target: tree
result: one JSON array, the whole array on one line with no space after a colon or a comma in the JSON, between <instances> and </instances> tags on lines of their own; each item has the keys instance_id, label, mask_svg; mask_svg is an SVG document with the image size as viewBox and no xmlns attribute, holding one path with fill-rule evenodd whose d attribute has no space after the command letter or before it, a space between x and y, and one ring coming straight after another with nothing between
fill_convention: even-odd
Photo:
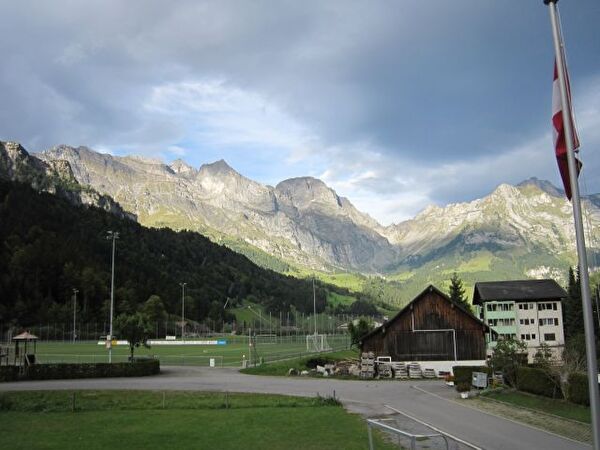
<instances>
[{"instance_id":1,"label":"tree","mask_svg":"<svg viewBox=\"0 0 600 450\"><path fill-rule=\"evenodd\" d=\"M165 321L167 317L167 314L164 305L160 296L156 295L151 295L141 308L141 312L146 315L151 323L155 323L157 322L161 323Z\"/></svg>"},{"instance_id":2,"label":"tree","mask_svg":"<svg viewBox=\"0 0 600 450\"><path fill-rule=\"evenodd\" d=\"M549 346L543 342L540 347L534 358L534 362L557 387L560 388L565 399L569 401L569 383L572 374L577 373L585 372L586 366L585 339L583 334L576 336L567 343L562 353L562 358L558 360L554 358Z\"/></svg>"},{"instance_id":3,"label":"tree","mask_svg":"<svg viewBox=\"0 0 600 450\"><path fill-rule=\"evenodd\" d=\"M467 310L471 311L471 306L468 302L465 296L465 291L462 280L458 276L456 272L454 272L452 278L450 279L449 296L452 301L456 303L460 304L466 308Z\"/></svg>"},{"instance_id":4,"label":"tree","mask_svg":"<svg viewBox=\"0 0 600 450\"><path fill-rule=\"evenodd\" d=\"M575 337L578 334L582 333L584 328L583 317L583 309L581 299L581 287L579 273L579 269L575 270L571 267L569 269L567 293L567 297L563 303L564 329L567 339Z\"/></svg>"},{"instance_id":5,"label":"tree","mask_svg":"<svg viewBox=\"0 0 600 450\"><path fill-rule=\"evenodd\" d=\"M489 364L494 371L501 371L506 382L511 386L516 386L516 380L517 370L519 366L526 364L527 360L527 346L524 342L511 338L498 340L490 359Z\"/></svg>"},{"instance_id":6,"label":"tree","mask_svg":"<svg viewBox=\"0 0 600 450\"><path fill-rule=\"evenodd\" d=\"M374 327L372 323L367 321L365 318L360 318L356 324L352 321L348 323L348 330L350 334L351 338L351 345L358 345L361 339L367 334L372 331Z\"/></svg>"},{"instance_id":7,"label":"tree","mask_svg":"<svg viewBox=\"0 0 600 450\"><path fill-rule=\"evenodd\" d=\"M134 354L134 350L141 345L150 348L146 341L152 336L152 328L147 316L142 313L138 312L134 314L120 314L115 320L115 328L117 331L119 337L127 340L130 348L130 361L133 362Z\"/></svg>"},{"instance_id":8,"label":"tree","mask_svg":"<svg viewBox=\"0 0 600 450\"><path fill-rule=\"evenodd\" d=\"M379 313L375 305L367 300L363 299L359 299L351 304L349 308L349 313L354 315L369 316L375 316L379 314Z\"/></svg>"}]
</instances>

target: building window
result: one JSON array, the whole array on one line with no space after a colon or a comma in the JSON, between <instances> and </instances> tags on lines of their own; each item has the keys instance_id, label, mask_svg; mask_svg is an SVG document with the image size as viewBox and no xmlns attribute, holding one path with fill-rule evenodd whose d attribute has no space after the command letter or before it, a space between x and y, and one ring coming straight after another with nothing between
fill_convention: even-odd
<instances>
[{"instance_id":1,"label":"building window","mask_svg":"<svg viewBox=\"0 0 600 450\"><path fill-rule=\"evenodd\" d=\"M539 310L552 310L557 311L557 303L555 302L551 303L540 303L539 306Z\"/></svg>"},{"instance_id":2,"label":"building window","mask_svg":"<svg viewBox=\"0 0 600 450\"><path fill-rule=\"evenodd\" d=\"M535 323L535 319L530 319L530 322L533 326Z\"/></svg>"},{"instance_id":3,"label":"building window","mask_svg":"<svg viewBox=\"0 0 600 450\"><path fill-rule=\"evenodd\" d=\"M536 335L534 334L531 335L531 336L534 341L536 339Z\"/></svg>"},{"instance_id":4,"label":"building window","mask_svg":"<svg viewBox=\"0 0 600 450\"><path fill-rule=\"evenodd\" d=\"M501 319L496 319L498 327L499 326L514 326L515 324L515 319L513 318L499 318Z\"/></svg>"},{"instance_id":5,"label":"building window","mask_svg":"<svg viewBox=\"0 0 600 450\"><path fill-rule=\"evenodd\" d=\"M488 302L487 307L487 311L496 311L496 306L498 305L494 304L489 304Z\"/></svg>"},{"instance_id":6,"label":"building window","mask_svg":"<svg viewBox=\"0 0 600 450\"><path fill-rule=\"evenodd\" d=\"M529 305L529 309L534 310L535 308L535 303L530 303Z\"/></svg>"},{"instance_id":7,"label":"building window","mask_svg":"<svg viewBox=\"0 0 600 450\"><path fill-rule=\"evenodd\" d=\"M539 319L539 324L542 326L546 325L547 326L558 326L559 324L559 319L557 318L541 318L543 319Z\"/></svg>"},{"instance_id":8,"label":"building window","mask_svg":"<svg viewBox=\"0 0 600 450\"><path fill-rule=\"evenodd\" d=\"M555 341L556 339L555 334L553 333L545 333L544 336L544 341Z\"/></svg>"}]
</instances>

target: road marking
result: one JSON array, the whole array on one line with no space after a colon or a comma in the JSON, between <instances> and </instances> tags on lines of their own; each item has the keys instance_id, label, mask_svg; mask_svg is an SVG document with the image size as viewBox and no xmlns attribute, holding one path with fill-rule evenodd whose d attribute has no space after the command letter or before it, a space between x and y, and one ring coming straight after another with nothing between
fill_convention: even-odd
<instances>
[{"instance_id":1,"label":"road marking","mask_svg":"<svg viewBox=\"0 0 600 450\"><path fill-rule=\"evenodd\" d=\"M411 387L421 392L460 406L471 409L480 413L488 415L493 417L498 418L541 432L545 433L549 435L573 442L578 444L587 446L592 447L589 443L573 439L532 425L514 420L503 416L479 409L475 407L468 405L462 403L457 401L446 398L432 392L427 391L417 386L413 385Z\"/></svg>"},{"instance_id":2,"label":"road marking","mask_svg":"<svg viewBox=\"0 0 600 450\"><path fill-rule=\"evenodd\" d=\"M423 425L432 429L433 430L450 438L475 450L483 450L482 448L475 445L457 437L438 428L430 424L397 409L388 405L383 405L386 407L419 423Z\"/></svg>"}]
</instances>

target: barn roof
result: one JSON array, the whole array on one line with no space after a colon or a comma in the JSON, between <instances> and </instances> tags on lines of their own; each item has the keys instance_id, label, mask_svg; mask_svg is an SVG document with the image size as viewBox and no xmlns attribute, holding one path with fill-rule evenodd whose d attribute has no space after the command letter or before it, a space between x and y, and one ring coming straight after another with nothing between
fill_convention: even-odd
<instances>
[{"instance_id":1,"label":"barn roof","mask_svg":"<svg viewBox=\"0 0 600 450\"><path fill-rule=\"evenodd\" d=\"M482 304L487 301L507 300L520 301L543 300L558 300L567 297L567 292L554 280L548 278L543 280L522 280L487 282L480 282L475 284L473 299L473 304Z\"/></svg>"},{"instance_id":2,"label":"barn roof","mask_svg":"<svg viewBox=\"0 0 600 450\"><path fill-rule=\"evenodd\" d=\"M457 308L477 322L487 331L491 330L485 323L478 318L469 310L459 303L453 301L444 293L432 285L430 285L425 289L403 308L392 318L383 324L361 338L361 341L368 338L382 330L382 328L387 327L401 317L405 312L410 310L412 305L421 299L425 295L429 293L434 292L444 299L452 304Z\"/></svg>"}]
</instances>

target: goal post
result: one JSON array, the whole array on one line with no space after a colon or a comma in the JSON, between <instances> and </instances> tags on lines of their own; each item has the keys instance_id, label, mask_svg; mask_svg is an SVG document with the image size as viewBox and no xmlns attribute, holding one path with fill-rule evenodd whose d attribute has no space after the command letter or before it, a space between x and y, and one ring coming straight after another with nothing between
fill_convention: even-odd
<instances>
[{"instance_id":1,"label":"goal post","mask_svg":"<svg viewBox=\"0 0 600 450\"><path fill-rule=\"evenodd\" d=\"M324 334L310 334L306 336L306 346L307 352L320 352L332 350L327 341L327 336Z\"/></svg>"},{"instance_id":2,"label":"goal post","mask_svg":"<svg viewBox=\"0 0 600 450\"><path fill-rule=\"evenodd\" d=\"M259 344L277 344L278 342L278 336L275 334L258 334L254 337L256 338L256 343Z\"/></svg>"}]
</instances>

